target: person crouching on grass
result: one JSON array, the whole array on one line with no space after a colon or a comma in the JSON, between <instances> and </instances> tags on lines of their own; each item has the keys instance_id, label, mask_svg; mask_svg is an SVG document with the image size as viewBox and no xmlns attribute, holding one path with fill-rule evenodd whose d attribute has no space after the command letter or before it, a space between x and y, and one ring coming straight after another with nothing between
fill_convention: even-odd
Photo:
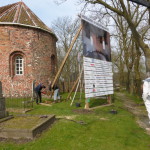
<instances>
[{"instance_id":1,"label":"person crouching on grass","mask_svg":"<svg viewBox=\"0 0 150 150\"><path fill-rule=\"evenodd\" d=\"M42 95L41 97L42 90L43 88L47 88L42 84L44 83L41 83L37 85L34 90L35 90L36 98L36 102L37 104L42 102Z\"/></svg>"}]
</instances>

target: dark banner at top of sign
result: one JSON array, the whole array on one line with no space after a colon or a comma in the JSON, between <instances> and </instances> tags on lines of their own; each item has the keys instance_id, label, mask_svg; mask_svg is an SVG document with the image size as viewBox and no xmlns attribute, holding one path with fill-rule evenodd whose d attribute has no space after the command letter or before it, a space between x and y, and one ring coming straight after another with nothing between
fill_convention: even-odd
<instances>
[{"instance_id":1,"label":"dark banner at top of sign","mask_svg":"<svg viewBox=\"0 0 150 150\"><path fill-rule=\"evenodd\" d=\"M87 22L88 22L93 25L99 28L108 32L109 32L108 28L105 26L87 17L83 15L79 16L81 17L81 19L86 21Z\"/></svg>"},{"instance_id":2,"label":"dark banner at top of sign","mask_svg":"<svg viewBox=\"0 0 150 150\"><path fill-rule=\"evenodd\" d=\"M94 23L91 23L85 19L82 19L82 23L83 29L82 29L83 47L83 55L86 57L98 59L107 61L111 61L111 56L110 39L110 35L107 29L106 31L105 28L103 26L99 26Z\"/></svg>"}]
</instances>

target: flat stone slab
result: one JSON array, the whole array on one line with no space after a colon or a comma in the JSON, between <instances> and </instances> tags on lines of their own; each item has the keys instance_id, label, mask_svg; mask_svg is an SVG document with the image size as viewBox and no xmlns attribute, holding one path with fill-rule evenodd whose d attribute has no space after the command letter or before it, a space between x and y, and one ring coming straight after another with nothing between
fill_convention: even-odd
<instances>
[{"instance_id":1,"label":"flat stone slab","mask_svg":"<svg viewBox=\"0 0 150 150\"><path fill-rule=\"evenodd\" d=\"M98 106L91 108L88 109L90 110L94 110L95 109L104 107L114 105L112 104L103 104L105 105Z\"/></svg>"},{"instance_id":2,"label":"flat stone slab","mask_svg":"<svg viewBox=\"0 0 150 150\"><path fill-rule=\"evenodd\" d=\"M18 139L22 138L27 139L32 139L37 136L36 135L41 133L41 132L49 127L55 120L55 115L21 115L13 118L4 122L0 123L0 137L3 138L7 138Z\"/></svg>"},{"instance_id":3,"label":"flat stone slab","mask_svg":"<svg viewBox=\"0 0 150 150\"><path fill-rule=\"evenodd\" d=\"M33 110L33 108L28 108L30 109L26 108L28 109L20 108L14 108L16 109L12 108L9 108L5 109L9 112L20 113L25 113Z\"/></svg>"},{"instance_id":4,"label":"flat stone slab","mask_svg":"<svg viewBox=\"0 0 150 150\"><path fill-rule=\"evenodd\" d=\"M45 106L50 106L48 107L53 106L51 104L41 103L39 104Z\"/></svg>"},{"instance_id":5,"label":"flat stone slab","mask_svg":"<svg viewBox=\"0 0 150 150\"><path fill-rule=\"evenodd\" d=\"M0 119L0 123L4 122L10 119L15 118L11 115L9 116L8 116L4 118Z\"/></svg>"}]
</instances>

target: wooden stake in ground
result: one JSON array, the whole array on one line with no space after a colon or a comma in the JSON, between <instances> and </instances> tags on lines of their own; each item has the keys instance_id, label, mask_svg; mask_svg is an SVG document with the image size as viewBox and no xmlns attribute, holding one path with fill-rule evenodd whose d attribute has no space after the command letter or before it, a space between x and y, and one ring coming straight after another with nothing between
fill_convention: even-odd
<instances>
[{"instance_id":1,"label":"wooden stake in ground","mask_svg":"<svg viewBox=\"0 0 150 150\"><path fill-rule=\"evenodd\" d=\"M107 100L108 104L111 104L111 95L108 95Z\"/></svg>"},{"instance_id":2,"label":"wooden stake in ground","mask_svg":"<svg viewBox=\"0 0 150 150\"><path fill-rule=\"evenodd\" d=\"M80 25L80 26L77 33L76 34L71 44L70 48L69 48L63 61L61 64L61 65L56 75L52 84L52 88L54 86L58 79L63 68L70 53L73 47L75 42L77 39L79 35L81 30L82 30L82 25Z\"/></svg>"},{"instance_id":3,"label":"wooden stake in ground","mask_svg":"<svg viewBox=\"0 0 150 150\"><path fill-rule=\"evenodd\" d=\"M85 108L83 109L89 109L90 98L89 100L89 98L85 100Z\"/></svg>"}]
</instances>

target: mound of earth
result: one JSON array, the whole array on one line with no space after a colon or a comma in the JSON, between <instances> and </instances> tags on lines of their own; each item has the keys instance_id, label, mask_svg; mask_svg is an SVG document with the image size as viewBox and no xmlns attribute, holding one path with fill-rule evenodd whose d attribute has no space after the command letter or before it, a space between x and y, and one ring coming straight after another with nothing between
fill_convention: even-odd
<instances>
[{"instance_id":1,"label":"mound of earth","mask_svg":"<svg viewBox=\"0 0 150 150\"><path fill-rule=\"evenodd\" d=\"M74 109L73 112L81 114L86 114L93 113L93 111L92 110L84 109Z\"/></svg>"}]
</instances>

